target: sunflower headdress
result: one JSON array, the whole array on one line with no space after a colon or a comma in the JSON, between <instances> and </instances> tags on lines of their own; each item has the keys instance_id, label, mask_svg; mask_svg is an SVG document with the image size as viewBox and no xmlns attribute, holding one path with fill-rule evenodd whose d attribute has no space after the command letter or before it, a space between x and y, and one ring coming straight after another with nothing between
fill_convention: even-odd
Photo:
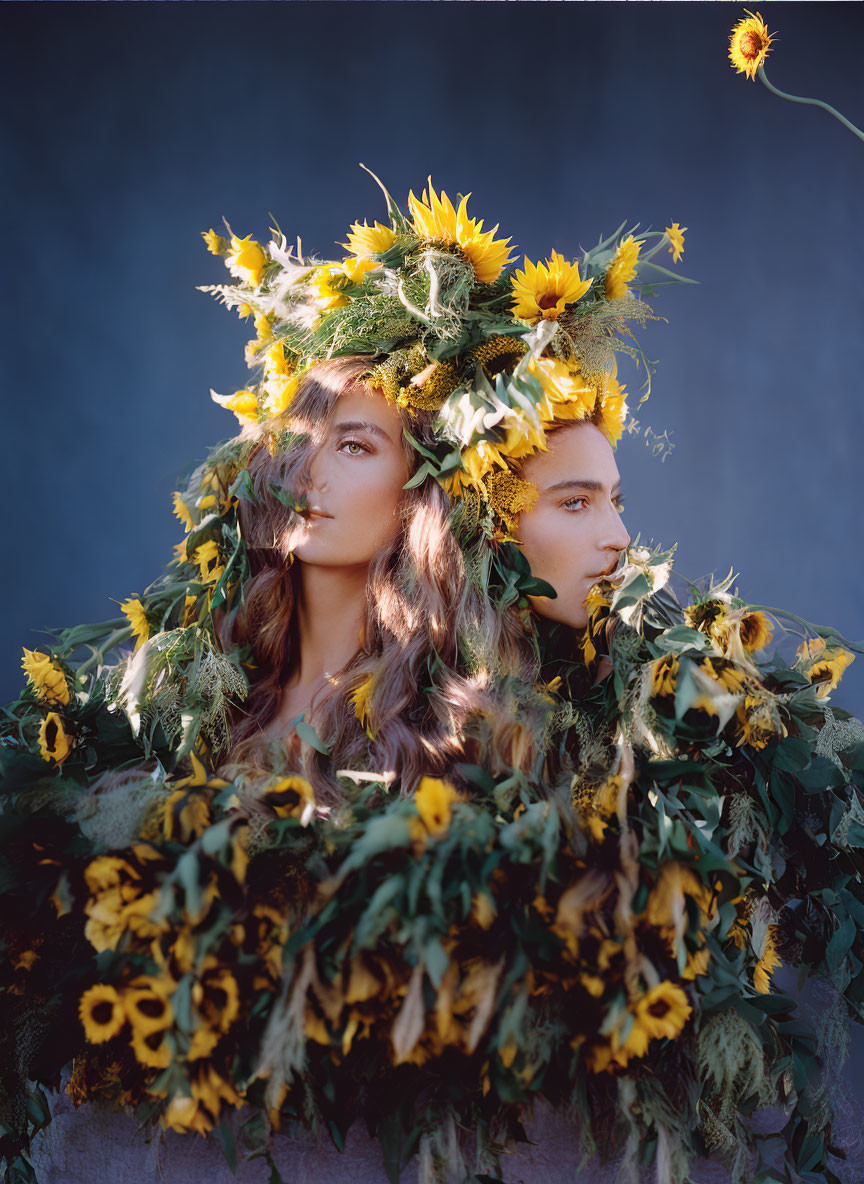
<instances>
[{"instance_id":1,"label":"sunflower headdress","mask_svg":"<svg viewBox=\"0 0 864 1184\"><path fill-rule=\"evenodd\" d=\"M488 533L505 538L517 514L531 503L533 488L513 471L518 462L546 445L546 431L557 422L590 418L615 445L627 420L626 392L616 376L616 353L623 352L645 362L631 328L655 317L644 297L659 283L690 282L652 260L666 248L676 264L683 254L684 230L676 223L662 231L619 230L573 261L553 250L547 260L514 265L512 242L467 213L468 194L454 204L445 192L437 193L430 180L419 198L410 192L404 215L385 188L387 222L353 222L338 261L306 256L277 229L266 248L248 236L203 234L209 250L222 258L236 282L203 287L253 322L257 335L246 347L247 361L257 378L244 389L213 398L235 414L240 422L279 434L275 425L288 409L304 370L322 360L349 354L369 356L368 380L399 406L435 413L439 446L432 452L424 450L415 481L434 476L452 496L477 504Z\"/></svg>"}]
</instances>

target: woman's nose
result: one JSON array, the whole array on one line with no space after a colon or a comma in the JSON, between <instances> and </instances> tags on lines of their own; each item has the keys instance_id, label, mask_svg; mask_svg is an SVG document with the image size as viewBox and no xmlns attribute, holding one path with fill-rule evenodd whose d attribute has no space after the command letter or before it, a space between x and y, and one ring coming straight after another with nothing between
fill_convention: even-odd
<instances>
[{"instance_id":1,"label":"woman's nose","mask_svg":"<svg viewBox=\"0 0 864 1184\"><path fill-rule=\"evenodd\" d=\"M316 450L309 459L308 463L304 466L302 475L307 492L323 492L326 487L326 476L325 467L321 462L320 452Z\"/></svg>"}]
</instances>

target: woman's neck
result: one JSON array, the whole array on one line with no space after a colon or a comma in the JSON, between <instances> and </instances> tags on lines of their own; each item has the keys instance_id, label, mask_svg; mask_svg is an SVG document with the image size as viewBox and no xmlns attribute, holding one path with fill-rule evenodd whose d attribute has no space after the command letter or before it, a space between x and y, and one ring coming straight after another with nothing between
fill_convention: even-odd
<instances>
[{"instance_id":1,"label":"woman's neck","mask_svg":"<svg viewBox=\"0 0 864 1184\"><path fill-rule=\"evenodd\" d=\"M296 582L297 661L290 679L283 691L283 707L295 715L306 708L313 697L331 677L349 663L360 647L360 634L366 607L367 565L347 568L314 566L300 562L298 568Z\"/></svg>"}]
</instances>

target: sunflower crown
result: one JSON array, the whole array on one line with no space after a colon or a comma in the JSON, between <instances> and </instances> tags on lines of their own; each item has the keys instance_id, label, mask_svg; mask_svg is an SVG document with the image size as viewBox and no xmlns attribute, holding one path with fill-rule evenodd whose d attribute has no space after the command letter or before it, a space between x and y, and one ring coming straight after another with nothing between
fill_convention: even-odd
<instances>
[{"instance_id":1,"label":"sunflower crown","mask_svg":"<svg viewBox=\"0 0 864 1184\"><path fill-rule=\"evenodd\" d=\"M277 229L266 248L251 238L203 233L209 250L222 257L235 282L203 287L253 322L257 336L246 346L246 361L258 376L249 386L228 396L212 395L242 423L276 434L305 370L319 361L351 353L370 357L368 377L394 404L435 415L439 446L434 455L423 455L422 470L440 481L452 496L479 498L496 522L512 527L512 517L530 501L531 487L520 488L514 465L545 445L546 431L557 422L590 418L615 445L627 420L626 392L615 376L617 352L644 360L630 328L654 317L644 297L659 283L690 281L652 261L665 248L677 263L683 253L684 229L675 222L663 232L627 233L625 225L574 261L553 250L549 258L515 267L511 242L468 214L469 193L454 202L430 180L419 198L411 191L404 215L383 185L389 221L353 222L342 245L347 254L334 261L305 255Z\"/></svg>"}]
</instances>

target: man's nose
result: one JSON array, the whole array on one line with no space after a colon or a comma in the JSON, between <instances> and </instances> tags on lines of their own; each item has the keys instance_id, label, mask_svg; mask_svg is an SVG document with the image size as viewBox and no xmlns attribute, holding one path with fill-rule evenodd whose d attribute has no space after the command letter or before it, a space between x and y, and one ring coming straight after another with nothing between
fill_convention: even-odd
<instances>
[{"instance_id":1,"label":"man's nose","mask_svg":"<svg viewBox=\"0 0 864 1184\"><path fill-rule=\"evenodd\" d=\"M608 548L619 552L624 550L631 543L631 538L619 512L613 507L610 512L610 517L607 536L604 546Z\"/></svg>"}]
</instances>

